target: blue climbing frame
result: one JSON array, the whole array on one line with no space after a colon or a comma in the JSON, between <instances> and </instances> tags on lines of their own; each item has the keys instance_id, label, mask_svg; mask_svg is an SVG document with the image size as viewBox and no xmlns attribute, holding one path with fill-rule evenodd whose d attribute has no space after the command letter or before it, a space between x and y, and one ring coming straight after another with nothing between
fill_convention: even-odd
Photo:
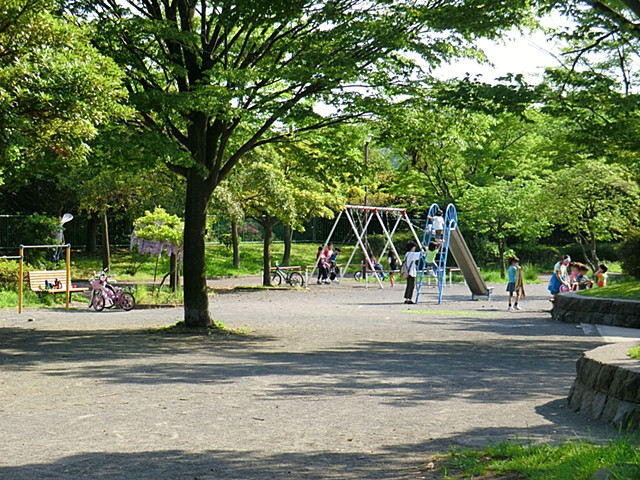
<instances>
[{"instance_id":1,"label":"blue climbing frame","mask_svg":"<svg viewBox=\"0 0 640 480\"><path fill-rule=\"evenodd\" d=\"M443 291L446 281L446 268L451 234L451 230L456 228L458 223L456 207L452 204L448 204L444 216L444 229L442 235L442 241L439 253L436 269L436 278L438 290L438 304L442 302ZM427 219L425 225L422 242L423 248L427 248L433 239L435 234L432 217L441 209L438 204L435 203L430 206ZM432 266L426 264L426 255L422 255L418 266L419 272L416 290L415 303L418 303L425 274L425 270L431 269Z\"/></svg>"}]
</instances>

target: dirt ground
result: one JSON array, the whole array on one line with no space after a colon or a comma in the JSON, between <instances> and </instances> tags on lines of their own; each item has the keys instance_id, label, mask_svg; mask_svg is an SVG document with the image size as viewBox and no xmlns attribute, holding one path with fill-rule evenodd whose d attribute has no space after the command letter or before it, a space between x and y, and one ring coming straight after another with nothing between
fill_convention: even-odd
<instances>
[{"instance_id":1,"label":"dirt ground","mask_svg":"<svg viewBox=\"0 0 640 480\"><path fill-rule=\"evenodd\" d=\"M220 291L210 302L210 312L229 327L247 329L245 336L182 335L150 331L150 327L169 326L183 319L181 308L93 312L80 303L77 310L0 310L0 479L252 479L392 479L437 478L424 466L433 455L456 446L479 446L504 440L557 441L568 438L602 440L616 434L609 426L585 421L565 406L575 372L575 362L583 352L605 343L596 331L551 321L545 284L528 286L521 311L507 312L505 285L497 285L493 299L472 301L465 285L447 286L442 304L437 305L436 288L425 288L418 305L403 305L403 287L391 288L347 281L342 284L312 285L306 290L276 290ZM256 278L212 282L218 287L259 282Z\"/></svg>"}]
</instances>

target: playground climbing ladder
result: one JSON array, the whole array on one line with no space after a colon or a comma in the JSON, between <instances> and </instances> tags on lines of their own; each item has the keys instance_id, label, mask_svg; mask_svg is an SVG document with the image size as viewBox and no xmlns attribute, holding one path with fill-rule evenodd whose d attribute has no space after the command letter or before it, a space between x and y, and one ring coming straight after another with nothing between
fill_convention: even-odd
<instances>
[{"instance_id":1,"label":"playground climbing ladder","mask_svg":"<svg viewBox=\"0 0 640 480\"><path fill-rule=\"evenodd\" d=\"M488 287L481 275L458 226L458 220L456 208L453 204L449 204L444 215L444 229L442 233L442 241L435 269L438 291L438 305L442 300L444 287L446 283L446 267L449 250L453 255L454 259L461 271L474 299L478 296L485 296L490 299L494 287ZM433 228L433 218L440 208L437 204L432 204L429 211L423 235L423 245L428 246L435 236L435 232ZM418 303L426 270L433 268L433 265L427 265L426 256L422 255L419 266L419 274L417 282L415 302Z\"/></svg>"}]
</instances>

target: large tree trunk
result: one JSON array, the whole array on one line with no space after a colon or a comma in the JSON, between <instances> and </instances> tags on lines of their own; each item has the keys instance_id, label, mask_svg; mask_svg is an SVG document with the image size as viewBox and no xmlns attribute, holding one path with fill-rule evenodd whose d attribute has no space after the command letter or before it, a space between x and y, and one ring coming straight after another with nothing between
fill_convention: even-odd
<instances>
[{"instance_id":1,"label":"large tree trunk","mask_svg":"<svg viewBox=\"0 0 640 480\"><path fill-rule=\"evenodd\" d=\"M86 245L85 250L88 253L96 253L97 249L97 242L96 240L97 236L97 232L99 225L99 218L95 215L91 214L89 217L87 224Z\"/></svg>"},{"instance_id":2,"label":"large tree trunk","mask_svg":"<svg viewBox=\"0 0 640 480\"><path fill-rule=\"evenodd\" d=\"M238 269L240 265L240 259L239 242L240 244L239 227L238 222L236 218L232 218L231 229L232 242L233 254L233 268Z\"/></svg>"},{"instance_id":3,"label":"large tree trunk","mask_svg":"<svg viewBox=\"0 0 640 480\"><path fill-rule=\"evenodd\" d=\"M283 266L289 266L291 262L291 251L293 230L290 225L283 225L283 231L284 251L282 263Z\"/></svg>"},{"instance_id":4,"label":"large tree trunk","mask_svg":"<svg viewBox=\"0 0 640 480\"><path fill-rule=\"evenodd\" d=\"M211 194L211 190L206 181L198 175L197 169L193 168L188 172L187 179L184 242L183 272L184 280L184 319L187 326L204 328L213 324L209 311L209 300L207 292L205 257L205 238L207 206Z\"/></svg>"},{"instance_id":5,"label":"large tree trunk","mask_svg":"<svg viewBox=\"0 0 640 480\"><path fill-rule=\"evenodd\" d=\"M110 269L110 250L109 235L108 220L106 210L102 217L102 232L103 236L102 241L102 265L103 269Z\"/></svg>"}]
</instances>

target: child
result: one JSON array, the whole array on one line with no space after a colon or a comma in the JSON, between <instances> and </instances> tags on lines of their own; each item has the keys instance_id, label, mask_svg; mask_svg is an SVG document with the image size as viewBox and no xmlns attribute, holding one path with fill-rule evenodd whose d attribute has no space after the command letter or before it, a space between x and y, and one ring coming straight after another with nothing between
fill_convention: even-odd
<instances>
[{"instance_id":1,"label":"child","mask_svg":"<svg viewBox=\"0 0 640 480\"><path fill-rule=\"evenodd\" d=\"M582 266L582 264L578 262L571 262L569 269L570 270L569 277L570 287L571 291L578 291L578 278L580 274L580 269Z\"/></svg>"},{"instance_id":2,"label":"child","mask_svg":"<svg viewBox=\"0 0 640 480\"><path fill-rule=\"evenodd\" d=\"M428 275L435 277L437 277L438 268L438 264L436 262L436 258L439 252L440 244L435 241L431 241L427 248L427 252L425 258L425 267L428 271Z\"/></svg>"},{"instance_id":3,"label":"child","mask_svg":"<svg viewBox=\"0 0 640 480\"><path fill-rule=\"evenodd\" d=\"M508 311L513 311L514 307L517 310L521 310L519 305L520 291L523 286L522 281L522 277L519 265L519 260L516 256L509 259L509 265L507 273L508 275L508 282L506 290L509 294L508 307ZM512 307L512 300L515 292L515 303Z\"/></svg>"},{"instance_id":4,"label":"child","mask_svg":"<svg viewBox=\"0 0 640 480\"><path fill-rule=\"evenodd\" d=\"M596 280L598 288L599 287L606 287L607 281L607 276L608 267L604 264L600 264L598 270L594 273L594 277Z\"/></svg>"},{"instance_id":5,"label":"child","mask_svg":"<svg viewBox=\"0 0 640 480\"><path fill-rule=\"evenodd\" d=\"M579 291L587 289L592 287L592 282L589 280L588 275L589 268L585 265L581 265L579 269L579 274L577 278L577 283Z\"/></svg>"},{"instance_id":6,"label":"child","mask_svg":"<svg viewBox=\"0 0 640 480\"><path fill-rule=\"evenodd\" d=\"M336 247L329 258L328 263L329 264L330 280L337 283L339 282L339 278L338 278L340 271L339 267L337 265L337 258L341 251L340 247Z\"/></svg>"},{"instance_id":7,"label":"child","mask_svg":"<svg viewBox=\"0 0 640 480\"><path fill-rule=\"evenodd\" d=\"M432 220L433 229L434 233L434 239L438 244L442 243L443 238L442 237L443 232L444 228L444 221L443 214L442 210L438 210L433 217L428 215L428 219Z\"/></svg>"},{"instance_id":8,"label":"child","mask_svg":"<svg viewBox=\"0 0 640 480\"><path fill-rule=\"evenodd\" d=\"M396 253L391 249L387 258L387 262L389 265L389 274L390 286L391 288L395 287L395 275L399 270L398 265L398 259Z\"/></svg>"},{"instance_id":9,"label":"child","mask_svg":"<svg viewBox=\"0 0 640 480\"><path fill-rule=\"evenodd\" d=\"M382 265L377 261L376 257L372 254L371 253L370 257L372 268L372 270L378 274L381 278L383 281L386 277L386 274L384 273Z\"/></svg>"}]
</instances>

